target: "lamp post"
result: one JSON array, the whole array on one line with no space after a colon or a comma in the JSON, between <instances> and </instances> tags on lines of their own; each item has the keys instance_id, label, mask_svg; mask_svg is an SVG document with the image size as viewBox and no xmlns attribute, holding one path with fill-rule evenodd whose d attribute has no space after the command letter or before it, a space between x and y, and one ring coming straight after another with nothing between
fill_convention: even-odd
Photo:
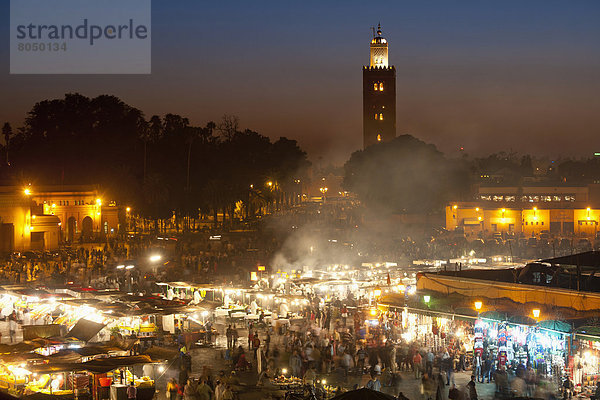
<instances>
[{"instance_id":1,"label":"lamp post","mask_svg":"<svg viewBox=\"0 0 600 400\"><path fill-rule=\"evenodd\" d=\"M533 317L538 321L540 316L540 309L533 309L532 312Z\"/></svg>"},{"instance_id":2,"label":"lamp post","mask_svg":"<svg viewBox=\"0 0 600 400\"><path fill-rule=\"evenodd\" d=\"M482 307L483 304L482 301L475 301L474 304L474 306L477 312L477 317L479 320L480 315L480 311Z\"/></svg>"},{"instance_id":3,"label":"lamp post","mask_svg":"<svg viewBox=\"0 0 600 400\"><path fill-rule=\"evenodd\" d=\"M328 190L328 188L326 187L322 187L319 189L322 194L323 203L324 201L325 203L326 198L326 194Z\"/></svg>"}]
</instances>

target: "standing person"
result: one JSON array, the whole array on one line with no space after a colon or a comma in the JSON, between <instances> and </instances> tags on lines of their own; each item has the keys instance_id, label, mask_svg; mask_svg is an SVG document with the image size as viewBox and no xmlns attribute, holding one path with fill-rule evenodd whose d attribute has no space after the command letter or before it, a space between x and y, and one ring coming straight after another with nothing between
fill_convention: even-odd
<instances>
[{"instance_id":1,"label":"standing person","mask_svg":"<svg viewBox=\"0 0 600 400\"><path fill-rule=\"evenodd\" d=\"M267 330L267 335L265 339L265 355L268 356L269 354L269 350L271 338L270 334Z\"/></svg>"},{"instance_id":2,"label":"standing person","mask_svg":"<svg viewBox=\"0 0 600 400\"><path fill-rule=\"evenodd\" d=\"M348 315L348 310L345 304L344 304L340 311L342 319L342 324L344 328L346 327L346 323Z\"/></svg>"},{"instance_id":3,"label":"standing person","mask_svg":"<svg viewBox=\"0 0 600 400\"><path fill-rule=\"evenodd\" d=\"M253 333L251 328L249 329L248 340L248 346L249 350L252 350L254 338L255 335Z\"/></svg>"},{"instance_id":4,"label":"standing person","mask_svg":"<svg viewBox=\"0 0 600 400\"><path fill-rule=\"evenodd\" d=\"M361 346L358 351L357 354L358 363L357 368L360 375L362 375L364 370L365 365L365 361L367 357L368 354L366 350Z\"/></svg>"},{"instance_id":5,"label":"standing person","mask_svg":"<svg viewBox=\"0 0 600 400\"><path fill-rule=\"evenodd\" d=\"M127 388L127 396L128 400L135 400L137 397L137 389L135 386L133 381L131 381L129 386Z\"/></svg>"},{"instance_id":6,"label":"standing person","mask_svg":"<svg viewBox=\"0 0 600 400\"><path fill-rule=\"evenodd\" d=\"M476 355L473 361L473 368L474 374L477 378L477 381L481 383L483 382L482 366L482 362L481 357L482 356Z\"/></svg>"},{"instance_id":7,"label":"standing person","mask_svg":"<svg viewBox=\"0 0 600 400\"><path fill-rule=\"evenodd\" d=\"M344 374L345 378L347 378L350 368L351 370L352 364L352 356L347 352L345 352L342 357L342 365L344 370Z\"/></svg>"},{"instance_id":8,"label":"standing person","mask_svg":"<svg viewBox=\"0 0 600 400\"><path fill-rule=\"evenodd\" d=\"M230 385L228 384L227 384L224 391L223 392L222 396L222 400L232 400L234 399L234 395Z\"/></svg>"},{"instance_id":9,"label":"standing person","mask_svg":"<svg viewBox=\"0 0 600 400\"><path fill-rule=\"evenodd\" d=\"M236 327L235 328L235 324L232 330L232 342L233 340L232 348L234 348L237 346L238 338L239 338L239 334Z\"/></svg>"},{"instance_id":10,"label":"standing person","mask_svg":"<svg viewBox=\"0 0 600 400\"><path fill-rule=\"evenodd\" d=\"M431 348L430 348L426 356L426 370L427 374L431 377L433 376L433 365L435 358L435 356Z\"/></svg>"},{"instance_id":11,"label":"standing person","mask_svg":"<svg viewBox=\"0 0 600 400\"><path fill-rule=\"evenodd\" d=\"M215 400L222 400L225 389L226 388L224 382L220 380L218 380L214 390L215 394Z\"/></svg>"},{"instance_id":12,"label":"standing person","mask_svg":"<svg viewBox=\"0 0 600 400\"><path fill-rule=\"evenodd\" d=\"M232 327L230 324L226 330L227 348L227 349L231 349L233 345L233 336Z\"/></svg>"},{"instance_id":13,"label":"standing person","mask_svg":"<svg viewBox=\"0 0 600 400\"><path fill-rule=\"evenodd\" d=\"M415 375L415 379L419 379L421 374L421 371L422 357L418 351L416 351L412 361L413 361L413 368Z\"/></svg>"},{"instance_id":14,"label":"standing person","mask_svg":"<svg viewBox=\"0 0 600 400\"><path fill-rule=\"evenodd\" d=\"M297 377L301 377L302 360L297 350L295 350L290 358L290 365L292 376Z\"/></svg>"},{"instance_id":15,"label":"standing person","mask_svg":"<svg viewBox=\"0 0 600 400\"><path fill-rule=\"evenodd\" d=\"M253 338L252 344L252 348L254 353L254 359L257 360L257 353L260 347L260 340L258 336L258 334L255 334Z\"/></svg>"},{"instance_id":16,"label":"standing person","mask_svg":"<svg viewBox=\"0 0 600 400\"><path fill-rule=\"evenodd\" d=\"M12 343L17 340L16 339L17 320L17 316L15 311L13 310L9 317L9 331L10 343Z\"/></svg>"},{"instance_id":17,"label":"standing person","mask_svg":"<svg viewBox=\"0 0 600 400\"><path fill-rule=\"evenodd\" d=\"M478 400L478 397L476 388L475 375L472 375L471 378L470 382L467 385L467 386L469 393L470 400Z\"/></svg>"},{"instance_id":18,"label":"standing person","mask_svg":"<svg viewBox=\"0 0 600 400\"><path fill-rule=\"evenodd\" d=\"M490 381L492 373L492 357L493 356L489 355L485 358L484 365L484 369L483 367L484 373L484 379L487 378L487 383L490 383Z\"/></svg>"}]
</instances>

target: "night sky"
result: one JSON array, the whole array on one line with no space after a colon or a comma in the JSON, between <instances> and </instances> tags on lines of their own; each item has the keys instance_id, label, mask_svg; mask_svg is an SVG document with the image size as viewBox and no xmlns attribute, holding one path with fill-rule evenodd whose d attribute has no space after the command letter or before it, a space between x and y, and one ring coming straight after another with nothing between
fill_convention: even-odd
<instances>
[{"instance_id":1,"label":"night sky","mask_svg":"<svg viewBox=\"0 0 600 400\"><path fill-rule=\"evenodd\" d=\"M63 96L64 92L79 92L88 96L112 93L149 116L171 112L189 117L192 123L204 125L208 120L219 120L223 114L239 115L242 127L252 129L274 138L281 136L297 139L313 161L342 163L362 145L362 65L369 63L370 27L380 22L390 45L390 63L397 67L397 134L410 133L437 146L447 154L455 154L460 145L470 154L479 155L502 150L553 156L589 155L600 147L600 1L473 1L463 0L366 2L358 1L246 2L209 2L194 0L153 0L152 43L152 74L147 76L91 75L30 76L9 75L9 1L1 0L0 15L0 122L9 121L17 128L36 101Z\"/></svg>"}]
</instances>

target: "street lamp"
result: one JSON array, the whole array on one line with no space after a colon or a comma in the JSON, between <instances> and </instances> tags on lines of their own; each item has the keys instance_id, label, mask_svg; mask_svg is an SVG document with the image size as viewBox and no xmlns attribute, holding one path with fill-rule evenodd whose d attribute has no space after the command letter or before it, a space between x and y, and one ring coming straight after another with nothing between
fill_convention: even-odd
<instances>
[{"instance_id":1,"label":"street lamp","mask_svg":"<svg viewBox=\"0 0 600 400\"><path fill-rule=\"evenodd\" d=\"M381 288L377 287L376 287L373 292L373 294L376 299L380 297L382 292Z\"/></svg>"},{"instance_id":2,"label":"street lamp","mask_svg":"<svg viewBox=\"0 0 600 400\"><path fill-rule=\"evenodd\" d=\"M533 309L532 311L533 317L537 320L540 316L540 309Z\"/></svg>"},{"instance_id":3,"label":"street lamp","mask_svg":"<svg viewBox=\"0 0 600 400\"><path fill-rule=\"evenodd\" d=\"M432 298L428 295L424 295L423 297L423 301L428 305L429 305L429 303L431 299Z\"/></svg>"},{"instance_id":4,"label":"street lamp","mask_svg":"<svg viewBox=\"0 0 600 400\"><path fill-rule=\"evenodd\" d=\"M478 314L481 309L483 304L482 301L475 301L474 304L475 308L478 312Z\"/></svg>"}]
</instances>

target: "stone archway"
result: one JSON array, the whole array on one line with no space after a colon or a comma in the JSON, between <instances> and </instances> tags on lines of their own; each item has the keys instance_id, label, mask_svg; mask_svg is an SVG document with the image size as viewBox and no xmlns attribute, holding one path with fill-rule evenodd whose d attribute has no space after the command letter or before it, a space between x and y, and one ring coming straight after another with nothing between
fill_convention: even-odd
<instances>
[{"instance_id":1,"label":"stone archway","mask_svg":"<svg viewBox=\"0 0 600 400\"><path fill-rule=\"evenodd\" d=\"M67 219L67 224L66 228L67 238L66 238L69 243L73 243L77 229L77 221L75 217L72 216Z\"/></svg>"},{"instance_id":2,"label":"stone archway","mask_svg":"<svg viewBox=\"0 0 600 400\"><path fill-rule=\"evenodd\" d=\"M82 236L84 240L88 240L92 239L93 233L93 221L91 217L90 216L86 216L82 221L82 226L81 228Z\"/></svg>"}]
</instances>

